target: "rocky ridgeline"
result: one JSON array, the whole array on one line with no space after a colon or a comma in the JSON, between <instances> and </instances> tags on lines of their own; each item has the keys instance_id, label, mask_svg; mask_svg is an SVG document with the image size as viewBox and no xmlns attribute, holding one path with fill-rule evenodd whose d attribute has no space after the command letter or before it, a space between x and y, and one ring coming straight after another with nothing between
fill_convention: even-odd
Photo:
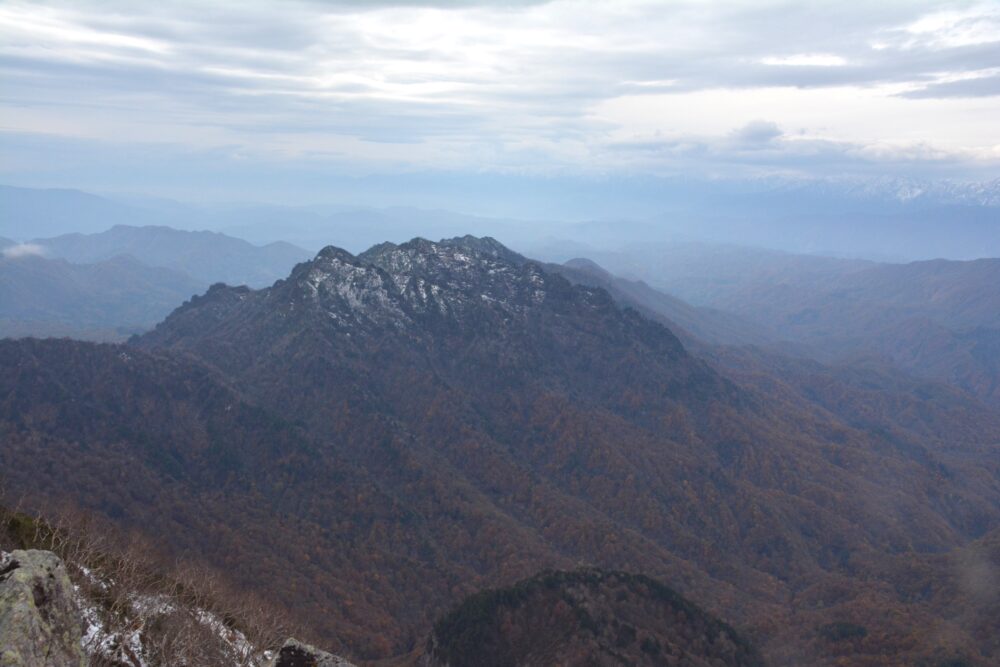
<instances>
[{"instance_id":1,"label":"rocky ridgeline","mask_svg":"<svg viewBox=\"0 0 1000 667\"><path fill-rule=\"evenodd\" d=\"M144 667L155 664L146 660L144 643L151 640L142 632L127 640L125 655L118 659L104 654L113 644L108 641L93 641L96 629L92 611L93 601L87 600L73 584L62 558L51 552L38 550L16 550L11 552L0 552L0 667L84 667L96 657L102 665L133 665ZM244 659L234 658L232 667L353 667L351 662L290 638L276 653L243 647ZM203 613L205 631L217 634L216 621ZM135 627L144 627L146 619L135 619Z\"/></svg>"},{"instance_id":2,"label":"rocky ridgeline","mask_svg":"<svg viewBox=\"0 0 1000 667\"><path fill-rule=\"evenodd\" d=\"M286 334L294 324L356 336L387 330L416 334L440 324L474 326L485 321L501 327L523 319L530 310L537 309L544 301L566 299L570 294L570 284L561 276L553 274L490 238L464 237L433 242L418 238L403 244L382 243L356 256L332 245L321 250L313 260L297 265L288 278L260 291L215 284L204 296L195 297L173 313L167 321L142 338L142 345L171 345L189 334L230 336L232 323L239 319L242 327L265 328L275 336ZM572 296L589 309L606 300L606 295L583 288Z\"/></svg>"}]
</instances>

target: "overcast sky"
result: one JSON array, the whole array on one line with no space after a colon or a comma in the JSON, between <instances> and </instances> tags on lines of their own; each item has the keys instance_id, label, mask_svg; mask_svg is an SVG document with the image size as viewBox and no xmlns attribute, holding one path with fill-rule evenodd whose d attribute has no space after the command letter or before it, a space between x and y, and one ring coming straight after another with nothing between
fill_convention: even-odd
<instances>
[{"instance_id":1,"label":"overcast sky","mask_svg":"<svg viewBox=\"0 0 1000 667\"><path fill-rule=\"evenodd\" d=\"M869 173L987 180L1000 174L1000 2L699 2L251 2L20 2L0 1L0 180L22 184L100 187L157 191L210 189L213 178L263 184L290 175L455 172L554 175L692 174L713 176L800 175L814 178Z\"/></svg>"}]
</instances>

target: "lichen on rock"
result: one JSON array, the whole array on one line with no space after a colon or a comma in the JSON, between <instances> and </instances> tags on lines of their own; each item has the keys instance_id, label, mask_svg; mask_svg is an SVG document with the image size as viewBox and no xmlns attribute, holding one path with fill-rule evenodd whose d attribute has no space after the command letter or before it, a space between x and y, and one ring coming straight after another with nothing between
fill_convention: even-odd
<instances>
[{"instance_id":1,"label":"lichen on rock","mask_svg":"<svg viewBox=\"0 0 1000 667\"><path fill-rule=\"evenodd\" d=\"M17 550L0 554L0 667L83 667L85 660L81 645L81 617L75 601L74 591L63 561L52 552L35 550Z\"/></svg>"}]
</instances>

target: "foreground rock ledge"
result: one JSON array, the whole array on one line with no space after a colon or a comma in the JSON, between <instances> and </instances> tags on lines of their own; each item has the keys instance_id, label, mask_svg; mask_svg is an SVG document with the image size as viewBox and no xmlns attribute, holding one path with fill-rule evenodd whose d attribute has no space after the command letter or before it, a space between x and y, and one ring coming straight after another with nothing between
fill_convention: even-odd
<instances>
[{"instance_id":1,"label":"foreground rock ledge","mask_svg":"<svg viewBox=\"0 0 1000 667\"><path fill-rule=\"evenodd\" d=\"M284 644L274 662L274 667L355 667L353 664L338 656L323 651L293 639L289 639Z\"/></svg>"},{"instance_id":2,"label":"foreground rock ledge","mask_svg":"<svg viewBox=\"0 0 1000 667\"><path fill-rule=\"evenodd\" d=\"M16 550L10 553L0 553L0 667L82 667L86 664L81 646L81 623L70 580L62 560L52 552L33 550Z\"/></svg>"}]
</instances>

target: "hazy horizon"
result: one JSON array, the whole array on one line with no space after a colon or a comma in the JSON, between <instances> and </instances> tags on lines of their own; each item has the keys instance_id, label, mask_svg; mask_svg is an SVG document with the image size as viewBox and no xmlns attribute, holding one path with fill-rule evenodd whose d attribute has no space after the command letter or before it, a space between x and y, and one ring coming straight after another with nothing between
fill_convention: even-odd
<instances>
[{"instance_id":1,"label":"hazy horizon","mask_svg":"<svg viewBox=\"0 0 1000 667\"><path fill-rule=\"evenodd\" d=\"M158 198L207 206L412 208L507 220L539 221L528 231L537 238L566 238L602 247L673 239L742 244L799 252L907 259L1000 256L1000 3L993 2L792 3L788 2L406 2L166 3L9 2L0 7L0 69L6 81L0 107L0 182L27 188L73 188L162 209L173 205ZM255 228L258 238L306 238L308 225L293 213Z\"/></svg>"},{"instance_id":2,"label":"hazy horizon","mask_svg":"<svg viewBox=\"0 0 1000 667\"><path fill-rule=\"evenodd\" d=\"M794 3L786 2L669 3L481 2L399 2L178 3L54 2L7 2L0 10L0 69L6 78L2 110L3 181L38 187L55 185L117 191L133 189L193 199L230 196L251 191L279 201L356 177L404 175L431 181L457 175L521 176L532 181L680 176L698 179L885 177L993 181L1000 163L1000 72L1000 4L989 2Z\"/></svg>"},{"instance_id":3,"label":"hazy horizon","mask_svg":"<svg viewBox=\"0 0 1000 667\"><path fill-rule=\"evenodd\" d=\"M464 197L406 198L405 193L370 199L355 195L324 204L266 203L252 200L202 203L137 194L93 193L73 188L37 189L0 185L0 205L7 221L0 225L0 236L24 242L72 233L100 233L115 225L163 225L184 230L221 232L260 245L282 240L312 251L333 244L356 253L382 241L400 242L416 237L435 239L467 235L492 236L526 254L549 260L686 243L741 246L807 255L863 259L899 263L931 259L967 260L1000 256L1000 234L996 233L999 207L990 201L969 200L983 195L977 190L930 189L902 199L898 189L913 187L913 182L788 184L731 182L647 181L616 188L612 197L599 187L582 188L566 183L566 200L581 214L573 217L554 205L564 200L535 191L537 218L518 217L516 208L489 208L467 190ZM502 201L492 180L479 184Z\"/></svg>"}]
</instances>

